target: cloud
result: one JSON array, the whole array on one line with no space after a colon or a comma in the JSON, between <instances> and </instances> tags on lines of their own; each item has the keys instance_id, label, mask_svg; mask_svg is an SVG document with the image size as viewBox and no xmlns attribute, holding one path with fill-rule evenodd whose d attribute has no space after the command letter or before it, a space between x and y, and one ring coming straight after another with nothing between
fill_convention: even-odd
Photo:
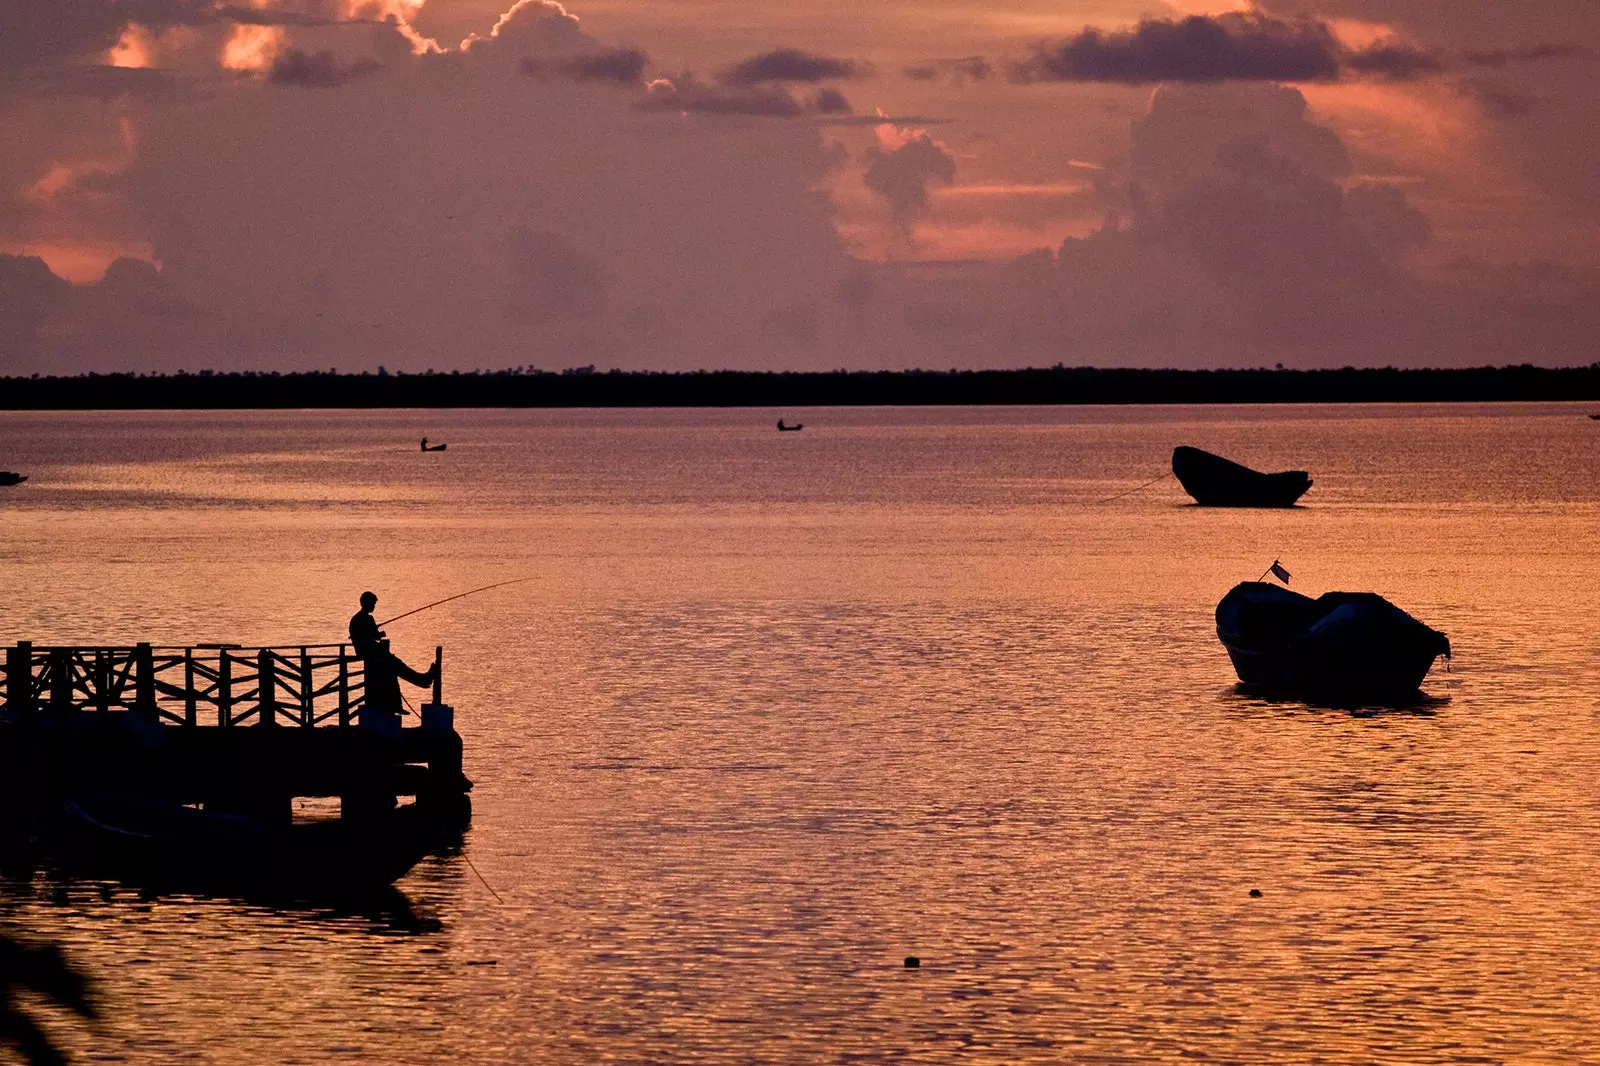
<instances>
[{"instance_id":1,"label":"cloud","mask_svg":"<svg viewBox=\"0 0 1600 1066\"><path fill-rule=\"evenodd\" d=\"M749 87L775 82L796 82L815 83L823 80L861 78L871 73L871 68L862 62L814 54L791 48L780 48L744 60L722 71L717 78L726 86Z\"/></svg>"},{"instance_id":2,"label":"cloud","mask_svg":"<svg viewBox=\"0 0 1600 1066\"><path fill-rule=\"evenodd\" d=\"M563 317L590 318L601 310L605 301L605 282L601 271L592 258L584 254L569 237L553 231L518 225L509 234L510 274L507 308L511 319L521 322L543 324Z\"/></svg>"},{"instance_id":3,"label":"cloud","mask_svg":"<svg viewBox=\"0 0 1600 1066\"><path fill-rule=\"evenodd\" d=\"M817 114L826 115L849 115L853 110L847 98L839 90L831 88L823 88L816 94L811 107Z\"/></svg>"},{"instance_id":4,"label":"cloud","mask_svg":"<svg viewBox=\"0 0 1600 1066\"><path fill-rule=\"evenodd\" d=\"M1589 58L1592 53L1583 46L1572 43L1544 43L1520 48L1473 51L1465 52L1463 58L1472 65L1496 69L1501 68L1512 62L1524 62L1556 59Z\"/></svg>"},{"instance_id":5,"label":"cloud","mask_svg":"<svg viewBox=\"0 0 1600 1066\"><path fill-rule=\"evenodd\" d=\"M807 114L807 106L786 90L775 86L729 87L705 84L689 73L674 79L658 79L649 85L645 96L637 105L644 110L675 111L716 115L776 118L796 118Z\"/></svg>"},{"instance_id":6,"label":"cloud","mask_svg":"<svg viewBox=\"0 0 1600 1066\"><path fill-rule=\"evenodd\" d=\"M208 0L11 0L0 5L0 68L15 66L45 66L99 56L113 47L129 21L151 28L209 21L214 17Z\"/></svg>"},{"instance_id":7,"label":"cloud","mask_svg":"<svg viewBox=\"0 0 1600 1066\"><path fill-rule=\"evenodd\" d=\"M910 79L920 81L932 81L947 76L956 83L967 81L985 81L994 74L993 65L983 56L975 55L951 59L933 59L904 68L903 73Z\"/></svg>"},{"instance_id":8,"label":"cloud","mask_svg":"<svg viewBox=\"0 0 1600 1066\"><path fill-rule=\"evenodd\" d=\"M1525 117L1533 113L1534 107L1533 102L1525 96L1515 92L1493 79L1485 77L1468 77L1460 80L1457 85L1458 93L1475 102L1482 113L1495 120L1506 121Z\"/></svg>"},{"instance_id":9,"label":"cloud","mask_svg":"<svg viewBox=\"0 0 1600 1066\"><path fill-rule=\"evenodd\" d=\"M870 146L863 155L867 166L863 176L866 186L888 201L896 217L903 225L913 216L927 209L929 202L928 186L930 182L949 183L954 179L956 169L955 156L923 130L892 133L884 146Z\"/></svg>"},{"instance_id":10,"label":"cloud","mask_svg":"<svg viewBox=\"0 0 1600 1066\"><path fill-rule=\"evenodd\" d=\"M1359 74L1374 74L1394 80L1407 81L1442 72L1446 66L1435 54L1390 41L1347 53L1343 61L1346 69Z\"/></svg>"},{"instance_id":11,"label":"cloud","mask_svg":"<svg viewBox=\"0 0 1600 1066\"><path fill-rule=\"evenodd\" d=\"M1032 58L1012 68L1014 78L1023 81L1115 82L1119 83L1253 81L1333 81L1339 76L1341 47L1327 25L1309 18L1284 19L1257 13L1231 13L1217 16L1192 16L1179 20L1143 20L1132 30L1106 32L1090 27L1061 43L1038 51Z\"/></svg>"},{"instance_id":12,"label":"cloud","mask_svg":"<svg viewBox=\"0 0 1600 1066\"><path fill-rule=\"evenodd\" d=\"M643 51L633 48L609 48L585 53L558 61L543 61L530 56L520 61L519 70L526 75L542 78L552 71L578 82L600 82L625 87L636 87L642 84L648 57Z\"/></svg>"},{"instance_id":13,"label":"cloud","mask_svg":"<svg viewBox=\"0 0 1600 1066\"><path fill-rule=\"evenodd\" d=\"M270 8L227 6L220 6L213 9L214 17L238 24L310 28L315 27L377 25L380 20L368 18L352 18L320 15Z\"/></svg>"},{"instance_id":14,"label":"cloud","mask_svg":"<svg viewBox=\"0 0 1600 1066\"><path fill-rule=\"evenodd\" d=\"M373 61L362 61L346 66L340 65L332 52L325 50L309 53L293 47L273 58L267 77L268 82L276 85L319 88L329 88L342 85L354 78L372 73L382 67Z\"/></svg>"}]
</instances>

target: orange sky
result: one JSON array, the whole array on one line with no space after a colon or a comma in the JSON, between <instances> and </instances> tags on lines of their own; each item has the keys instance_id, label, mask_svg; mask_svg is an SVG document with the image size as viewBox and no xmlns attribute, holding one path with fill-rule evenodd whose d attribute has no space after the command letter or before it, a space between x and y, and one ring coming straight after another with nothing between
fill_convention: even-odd
<instances>
[{"instance_id":1,"label":"orange sky","mask_svg":"<svg viewBox=\"0 0 1600 1066\"><path fill-rule=\"evenodd\" d=\"M869 6L843 0L576 0L570 9L543 0L256 0L244 17L196 0L149 8L160 20L129 23L113 0L66 0L61 11L0 15L0 251L22 294L43 283L27 256L73 285L0 304L0 370L55 358L105 361L111 340L132 338L132 357L162 361L187 344L248 359L309 360L400 336L418 358L443 358L437 336L468 336L490 353L603 351L630 365L674 364L716 345L726 361L915 363L926 350L1012 360L1046 357L1063 336L1092 356L1096 343L1145 363L1208 358L1200 349L1173 355L1174 325L1191 313L1235 331L1215 344L1353 362L1339 320L1430 319L1429 353L1483 332L1481 284L1497 299L1561 316L1600 266L1600 156L1580 126L1592 112L1600 20L1585 0L1553 0L1533 14L1468 0L1446 17L1418 0L1286 0L1265 9L1227 2L886 0ZM1190 85L1184 62L1136 35L1197 16L1225 74ZM1340 68L1334 76L1275 73L1286 36L1301 34ZM930 285L904 269L920 262L961 263L960 281ZM1422 63L1414 69L1360 64L1384 49ZM1091 293L1096 306L1069 322L1060 308ZM930 301L946 308L944 331L921 324ZM109 283L95 284L116 259L140 260ZM1075 275L1085 255L1100 261L1099 276ZM1045 255L1048 276L1013 269ZM1491 336L1518 337L1509 317Z\"/></svg>"}]
</instances>

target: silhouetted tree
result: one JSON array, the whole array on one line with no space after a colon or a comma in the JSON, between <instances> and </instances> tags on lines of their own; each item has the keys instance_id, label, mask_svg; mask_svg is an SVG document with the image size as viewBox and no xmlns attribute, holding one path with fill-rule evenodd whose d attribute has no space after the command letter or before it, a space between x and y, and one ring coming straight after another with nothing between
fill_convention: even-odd
<instances>
[{"instance_id":1,"label":"silhouetted tree","mask_svg":"<svg viewBox=\"0 0 1600 1066\"><path fill-rule=\"evenodd\" d=\"M18 992L26 991L91 1021L99 1018L92 982L73 968L54 945L27 943L0 932L0 1042L15 1048L33 1066L56 1066L67 1062L66 1056L43 1031L18 1000Z\"/></svg>"}]
</instances>

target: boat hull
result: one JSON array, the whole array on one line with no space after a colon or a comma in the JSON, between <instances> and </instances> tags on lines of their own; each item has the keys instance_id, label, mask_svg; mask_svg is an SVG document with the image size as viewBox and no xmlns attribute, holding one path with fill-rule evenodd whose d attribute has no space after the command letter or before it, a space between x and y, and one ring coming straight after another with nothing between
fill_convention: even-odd
<instances>
[{"instance_id":1,"label":"boat hull","mask_svg":"<svg viewBox=\"0 0 1600 1066\"><path fill-rule=\"evenodd\" d=\"M1262 473L1196 448L1180 446L1173 451L1172 471L1186 491L1202 506L1241 507L1291 507L1311 488L1312 480L1305 471Z\"/></svg>"},{"instance_id":2,"label":"boat hull","mask_svg":"<svg viewBox=\"0 0 1600 1066\"><path fill-rule=\"evenodd\" d=\"M1422 683L1438 656L1450 657L1449 639L1383 599L1370 593L1329 593L1315 600L1273 585L1248 581L1232 589L1217 607L1217 631L1241 683L1262 693L1336 704L1393 704L1415 701Z\"/></svg>"},{"instance_id":3,"label":"boat hull","mask_svg":"<svg viewBox=\"0 0 1600 1066\"><path fill-rule=\"evenodd\" d=\"M60 836L74 865L86 872L160 886L307 896L359 895L390 885L446 840L444 829L436 820L413 805L347 822L341 819L295 825L273 825L258 819L139 798L90 796L65 801Z\"/></svg>"},{"instance_id":4,"label":"boat hull","mask_svg":"<svg viewBox=\"0 0 1600 1066\"><path fill-rule=\"evenodd\" d=\"M27 480L27 476L19 473L8 471L0 471L0 486L13 486Z\"/></svg>"}]
</instances>

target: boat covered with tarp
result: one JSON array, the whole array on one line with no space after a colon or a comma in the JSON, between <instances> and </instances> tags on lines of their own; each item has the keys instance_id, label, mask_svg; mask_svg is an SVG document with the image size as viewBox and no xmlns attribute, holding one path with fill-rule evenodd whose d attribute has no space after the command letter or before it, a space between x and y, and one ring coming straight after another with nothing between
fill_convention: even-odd
<instances>
[{"instance_id":1,"label":"boat covered with tarp","mask_svg":"<svg viewBox=\"0 0 1600 1066\"><path fill-rule=\"evenodd\" d=\"M1262 693L1332 703L1400 703L1416 699L1422 682L1438 657L1451 658L1449 639L1375 593L1328 592L1315 599L1267 582L1242 582L1229 591L1216 608L1217 631L1243 684Z\"/></svg>"},{"instance_id":2,"label":"boat covered with tarp","mask_svg":"<svg viewBox=\"0 0 1600 1066\"><path fill-rule=\"evenodd\" d=\"M1312 480L1306 471L1263 473L1198 448L1178 445L1172 455L1172 471L1184 488L1200 505L1242 507L1291 507L1312 486Z\"/></svg>"}]
</instances>

